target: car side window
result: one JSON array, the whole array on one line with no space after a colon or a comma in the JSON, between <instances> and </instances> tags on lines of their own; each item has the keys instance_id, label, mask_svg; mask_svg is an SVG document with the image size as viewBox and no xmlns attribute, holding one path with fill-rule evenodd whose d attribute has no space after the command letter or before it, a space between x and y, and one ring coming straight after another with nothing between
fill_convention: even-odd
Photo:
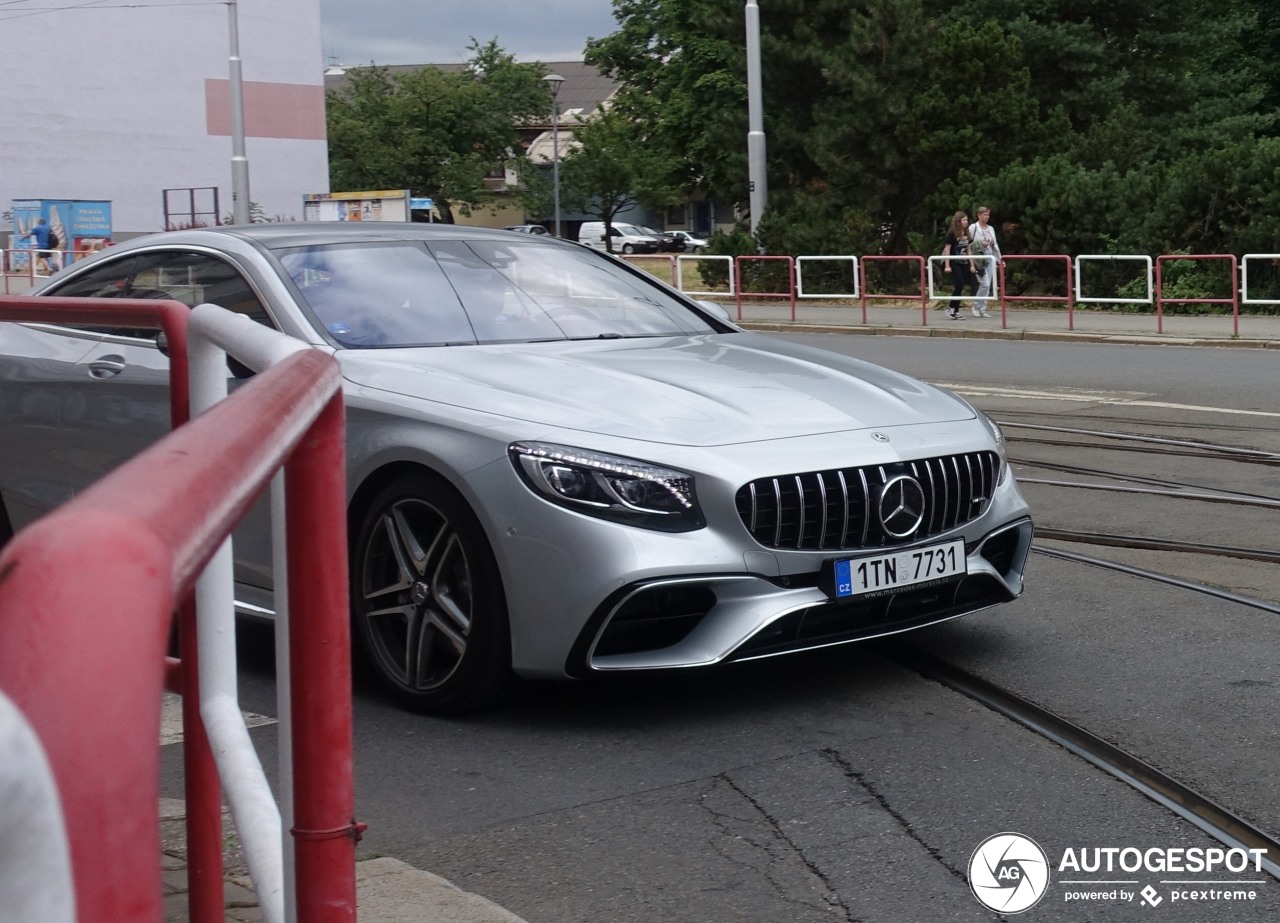
<instances>
[{"instance_id":1,"label":"car side window","mask_svg":"<svg viewBox=\"0 0 1280 923\"><path fill-rule=\"evenodd\" d=\"M172 299L191 307L203 303L212 303L237 313L241 313L268 327L275 326L268 312L248 282L235 267L223 259L203 253L180 250L140 255L129 283L127 297Z\"/></svg>"},{"instance_id":2,"label":"car side window","mask_svg":"<svg viewBox=\"0 0 1280 923\"><path fill-rule=\"evenodd\" d=\"M264 326L274 327L271 317L245 278L229 262L208 254L185 251L162 251L142 254L101 267L73 280L52 294L63 296L99 297L120 297L163 300L172 299L192 307L201 303L212 303L247 316ZM87 329L106 334L150 339L156 334L151 328L92 327Z\"/></svg>"}]
</instances>

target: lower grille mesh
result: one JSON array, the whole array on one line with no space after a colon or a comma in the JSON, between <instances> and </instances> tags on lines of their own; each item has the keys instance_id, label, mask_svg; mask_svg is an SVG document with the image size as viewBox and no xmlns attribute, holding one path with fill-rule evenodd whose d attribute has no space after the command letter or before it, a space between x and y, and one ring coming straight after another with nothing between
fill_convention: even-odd
<instances>
[{"instance_id":1,"label":"lower grille mesh","mask_svg":"<svg viewBox=\"0 0 1280 923\"><path fill-rule=\"evenodd\" d=\"M910 543L952 530L982 515L987 509L1001 473L1001 458L991 450L889 464L798 473L758 479L737 490L736 506L742 521L756 541L765 547L783 550L852 549ZM878 509L883 487L904 474L918 482L924 493L924 516L919 528L907 536L895 537L881 523Z\"/></svg>"}]
</instances>

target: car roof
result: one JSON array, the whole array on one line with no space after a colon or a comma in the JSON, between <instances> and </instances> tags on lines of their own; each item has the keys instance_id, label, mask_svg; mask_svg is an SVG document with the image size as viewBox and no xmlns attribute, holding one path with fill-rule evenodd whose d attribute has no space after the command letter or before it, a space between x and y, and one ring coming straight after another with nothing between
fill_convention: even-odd
<instances>
[{"instance_id":1,"label":"car roof","mask_svg":"<svg viewBox=\"0 0 1280 923\"><path fill-rule=\"evenodd\" d=\"M171 244L218 246L219 240L229 237L252 242L268 250L369 241L471 239L512 240L519 232L445 223L391 222L335 222L287 222L191 229L146 235L109 248L112 252L164 243ZM520 240L526 243L535 239L535 235L519 233ZM560 243L553 238L538 244L554 246Z\"/></svg>"}]
</instances>

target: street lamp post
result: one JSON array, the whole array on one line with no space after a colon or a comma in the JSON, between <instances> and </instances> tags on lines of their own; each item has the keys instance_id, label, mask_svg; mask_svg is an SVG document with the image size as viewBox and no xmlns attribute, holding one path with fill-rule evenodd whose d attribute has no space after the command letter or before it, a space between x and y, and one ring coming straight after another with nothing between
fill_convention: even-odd
<instances>
[{"instance_id":1,"label":"street lamp post","mask_svg":"<svg viewBox=\"0 0 1280 923\"><path fill-rule=\"evenodd\" d=\"M563 77L557 74L549 74L542 78L548 85L552 101L553 176L554 228L556 238L561 236L560 190L559 171L558 130L558 94L564 81Z\"/></svg>"},{"instance_id":2,"label":"street lamp post","mask_svg":"<svg viewBox=\"0 0 1280 923\"><path fill-rule=\"evenodd\" d=\"M245 132L243 108L243 89L239 48L237 6L236 0L228 0L230 41L229 70L230 114L233 150L231 167L232 171L233 218L234 224L248 224L250 219L249 165L245 151Z\"/></svg>"},{"instance_id":3,"label":"street lamp post","mask_svg":"<svg viewBox=\"0 0 1280 923\"><path fill-rule=\"evenodd\" d=\"M768 193L766 159L766 144L763 120L762 88L759 37L759 8L757 0L747 0L745 11L746 35L749 129L747 138L748 146L749 201L751 229L755 233L762 215L767 207Z\"/></svg>"}]
</instances>

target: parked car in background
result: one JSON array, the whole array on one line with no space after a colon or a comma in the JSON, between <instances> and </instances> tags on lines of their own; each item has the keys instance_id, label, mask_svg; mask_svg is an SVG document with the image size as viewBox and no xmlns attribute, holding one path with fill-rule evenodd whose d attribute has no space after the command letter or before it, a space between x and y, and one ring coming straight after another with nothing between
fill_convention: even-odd
<instances>
[{"instance_id":1,"label":"parked car in background","mask_svg":"<svg viewBox=\"0 0 1280 923\"><path fill-rule=\"evenodd\" d=\"M502 695L512 675L557 677L697 667L769 657L903 632L1010 601L1020 594L1033 528L996 423L950 392L864 361L739 329L722 309L699 303L623 261L559 239L448 224L328 222L189 229L137 238L76 262L40 287L37 296L160 298L220 305L335 356L345 399L350 608L354 635L384 684L409 706L439 714L475 709ZM0 323L0 530L20 529L161 437L168 430L169 361L153 330L71 323ZM273 617L271 531L259 505L235 534L236 606L245 616ZM85 535L86 553L111 535Z\"/></svg>"},{"instance_id":2,"label":"parked car in background","mask_svg":"<svg viewBox=\"0 0 1280 923\"><path fill-rule=\"evenodd\" d=\"M699 252L704 251L708 244L707 240L696 236L687 231L679 230L664 232L667 234L681 239L685 244L685 248L690 252Z\"/></svg>"},{"instance_id":3,"label":"parked car in background","mask_svg":"<svg viewBox=\"0 0 1280 923\"><path fill-rule=\"evenodd\" d=\"M686 248L684 240L675 236L669 232L661 231L651 228L643 226L639 229L653 237L659 242L659 252L684 252Z\"/></svg>"},{"instance_id":4,"label":"parked car in background","mask_svg":"<svg viewBox=\"0 0 1280 923\"><path fill-rule=\"evenodd\" d=\"M658 252L660 244L658 239L634 225L626 223L618 223L611 226L610 232L612 247L605 247L605 223L600 221L583 222L579 235L579 243L597 249L610 249L614 252L629 254L637 253L641 254Z\"/></svg>"},{"instance_id":5,"label":"parked car in background","mask_svg":"<svg viewBox=\"0 0 1280 923\"><path fill-rule=\"evenodd\" d=\"M527 224L523 225L505 226L505 230L536 235L550 235L548 229L542 225L534 224Z\"/></svg>"}]
</instances>

